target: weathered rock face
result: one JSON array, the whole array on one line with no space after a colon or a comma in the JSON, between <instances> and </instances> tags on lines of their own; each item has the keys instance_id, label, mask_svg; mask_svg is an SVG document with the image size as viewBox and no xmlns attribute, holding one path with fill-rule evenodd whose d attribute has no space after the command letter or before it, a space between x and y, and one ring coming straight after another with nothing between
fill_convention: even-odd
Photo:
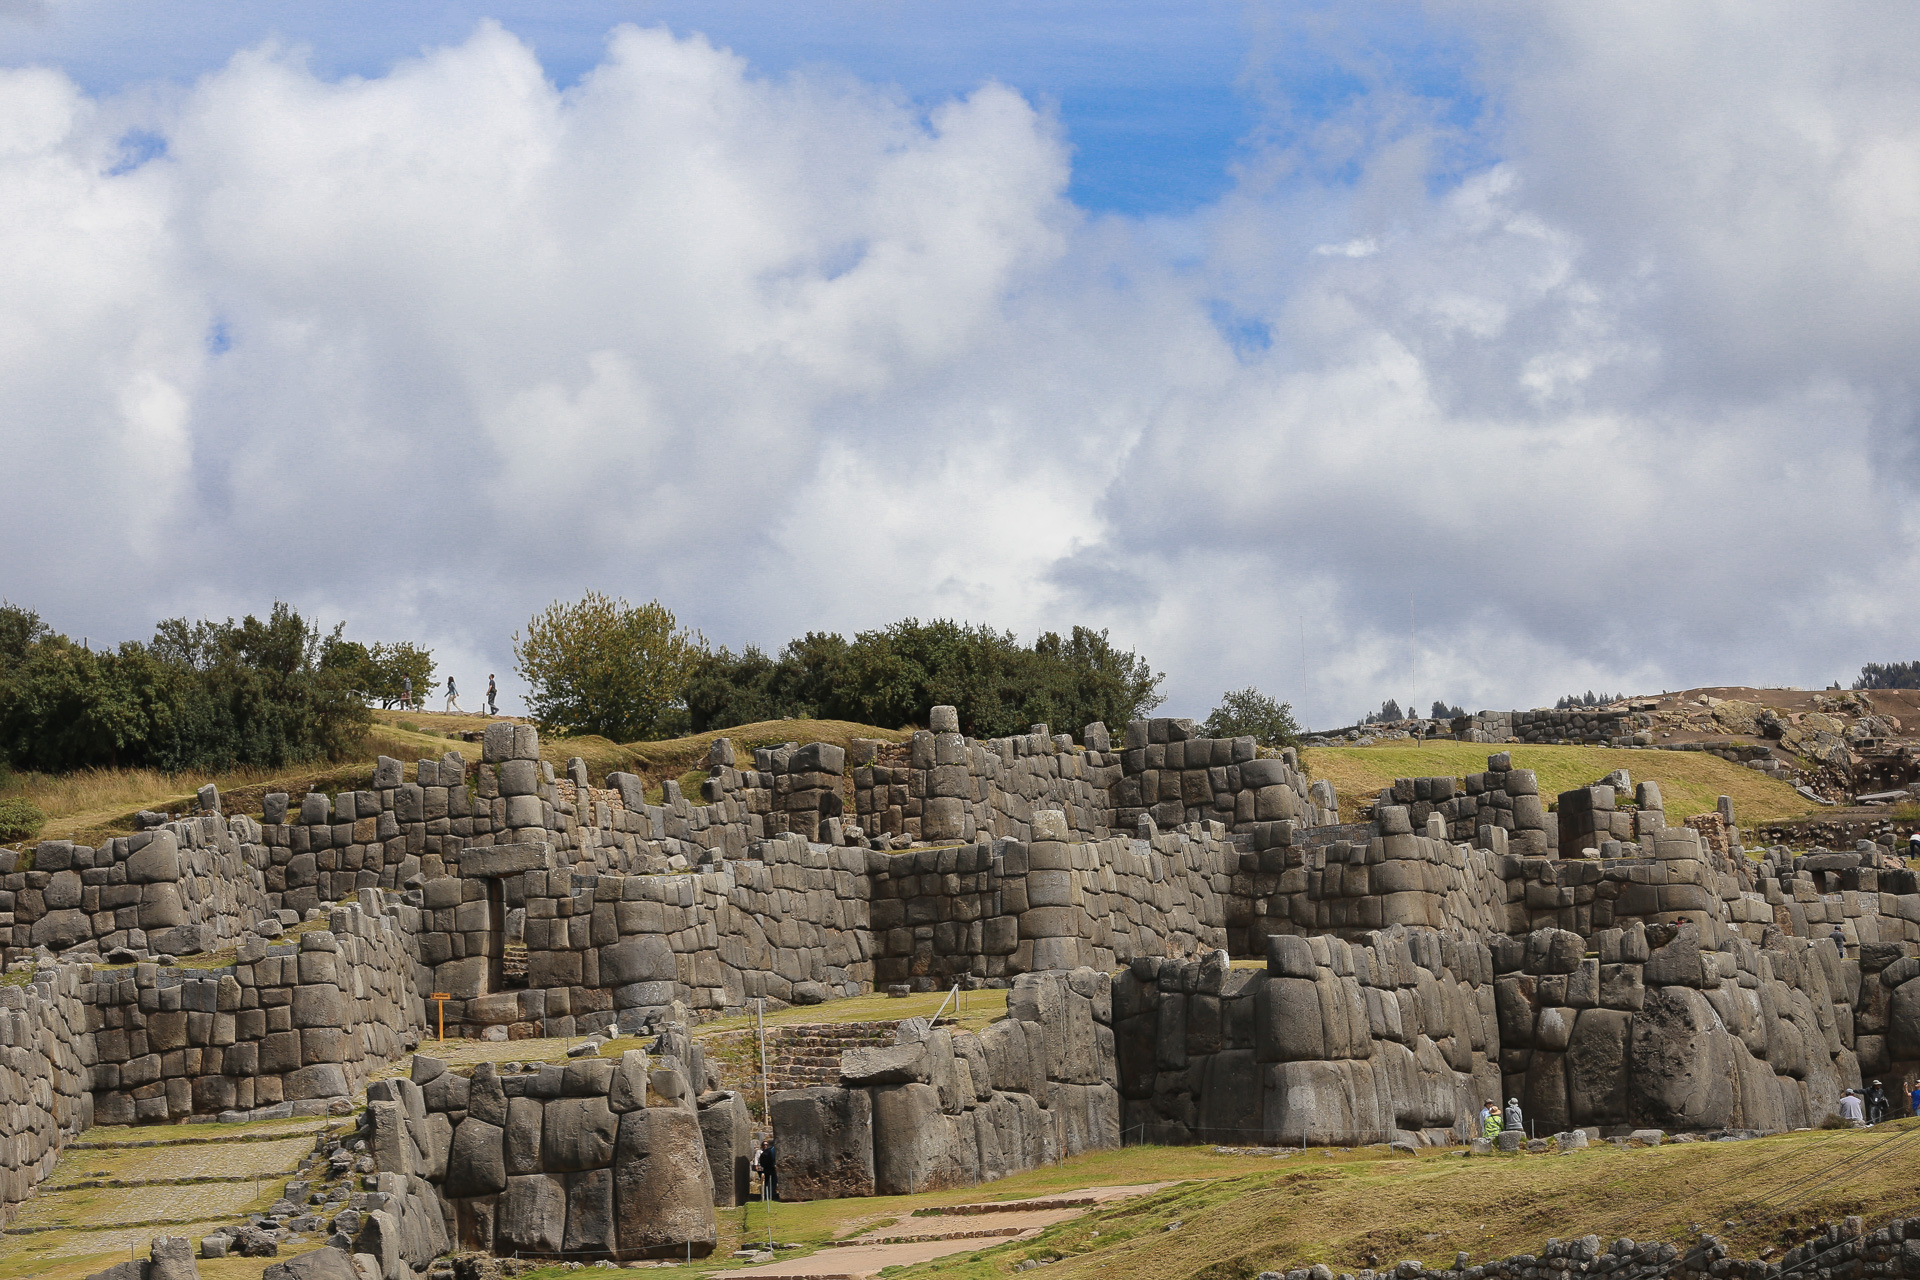
<instances>
[{"instance_id":1,"label":"weathered rock face","mask_svg":"<svg viewBox=\"0 0 1920 1280\"><path fill-rule=\"evenodd\" d=\"M700 1096L698 1114L710 1172L714 1182L714 1201L716 1208L737 1206L748 1202L753 1147L751 1118L745 1098L737 1092L724 1091Z\"/></svg>"},{"instance_id":2,"label":"weathered rock face","mask_svg":"<svg viewBox=\"0 0 1920 1280\"><path fill-rule=\"evenodd\" d=\"M778 1192L782 1200L799 1201L875 1195L872 1097L867 1090L827 1087L778 1092L771 1100Z\"/></svg>"},{"instance_id":3,"label":"weathered rock face","mask_svg":"<svg viewBox=\"0 0 1920 1280\"><path fill-rule=\"evenodd\" d=\"M700 1257L712 1251L716 1238L713 1187L706 1160L706 1150L698 1119L683 1108L644 1108L620 1116L614 1192L617 1221L617 1253L624 1258L671 1256L688 1252Z\"/></svg>"}]
</instances>

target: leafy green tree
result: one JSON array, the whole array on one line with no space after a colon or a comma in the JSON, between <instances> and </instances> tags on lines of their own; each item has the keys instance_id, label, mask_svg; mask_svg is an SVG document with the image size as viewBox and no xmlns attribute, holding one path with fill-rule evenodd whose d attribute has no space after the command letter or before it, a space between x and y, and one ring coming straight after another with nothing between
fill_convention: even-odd
<instances>
[{"instance_id":1,"label":"leafy green tree","mask_svg":"<svg viewBox=\"0 0 1920 1280\"><path fill-rule=\"evenodd\" d=\"M281 602L266 619L189 623L183 618L161 622L149 644L127 641L114 650L92 650L46 628L24 610L0 611L0 758L51 772L93 766L145 765L165 769L223 769L239 764L270 765L347 755L363 739L369 714L343 674L323 667L320 631Z\"/></svg>"},{"instance_id":2,"label":"leafy green tree","mask_svg":"<svg viewBox=\"0 0 1920 1280\"><path fill-rule=\"evenodd\" d=\"M1202 727L1203 736L1214 738L1253 737L1259 745L1274 748L1297 745L1301 730L1293 715L1290 704L1277 701L1261 693L1256 687L1249 687L1223 694L1220 705L1214 709Z\"/></svg>"},{"instance_id":3,"label":"leafy green tree","mask_svg":"<svg viewBox=\"0 0 1920 1280\"><path fill-rule=\"evenodd\" d=\"M542 726L571 732L599 734L620 741L660 739L684 730L687 724L686 693L706 648L703 636L678 626L673 614L656 600L637 606L592 591L575 604L556 602L529 621L524 637L518 633L512 638L518 671L531 687L527 707Z\"/></svg>"},{"instance_id":4,"label":"leafy green tree","mask_svg":"<svg viewBox=\"0 0 1920 1280\"><path fill-rule=\"evenodd\" d=\"M323 667L343 673L357 696L370 703L377 701L384 708L390 709L404 701L409 677L416 701L431 692L435 667L430 650L420 648L409 642L387 643L379 642L370 647L334 636L327 641L322 660Z\"/></svg>"},{"instance_id":5,"label":"leafy green tree","mask_svg":"<svg viewBox=\"0 0 1920 1280\"><path fill-rule=\"evenodd\" d=\"M906 619L886 627L859 633L851 643L836 634L812 632L787 644L776 659L751 646L737 656L725 649L703 656L688 682L686 700L692 728L698 732L764 720L803 717L841 719L890 727L922 722L933 705L955 705L965 732L986 738L1025 732L1040 721L1075 732L1096 719L1115 727L1161 704L1158 686L1163 678L1139 655L1114 647L1106 633L1076 626L1065 636L1048 632L1027 648L1011 633L953 621Z\"/></svg>"}]
</instances>

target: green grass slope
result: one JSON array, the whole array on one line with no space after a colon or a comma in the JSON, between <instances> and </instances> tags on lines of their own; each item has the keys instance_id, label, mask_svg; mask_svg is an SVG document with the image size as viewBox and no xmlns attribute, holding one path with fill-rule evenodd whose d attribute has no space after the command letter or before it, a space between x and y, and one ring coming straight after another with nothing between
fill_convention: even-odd
<instances>
[{"instance_id":1,"label":"green grass slope","mask_svg":"<svg viewBox=\"0 0 1920 1280\"><path fill-rule=\"evenodd\" d=\"M1660 783L1666 812L1674 823L1715 809L1720 794L1731 796L1741 825L1805 816L1816 807L1784 783L1704 752L1676 752L1579 746L1496 746L1489 744L1436 741L1413 744L1389 743L1368 747L1312 748L1302 753L1313 777L1333 782L1344 820L1353 821L1357 806L1400 777L1460 776L1485 770L1488 755L1510 749L1515 767L1535 770L1543 799L1550 803L1559 792L1587 785L1614 770L1625 768L1636 783L1648 779Z\"/></svg>"}]
</instances>

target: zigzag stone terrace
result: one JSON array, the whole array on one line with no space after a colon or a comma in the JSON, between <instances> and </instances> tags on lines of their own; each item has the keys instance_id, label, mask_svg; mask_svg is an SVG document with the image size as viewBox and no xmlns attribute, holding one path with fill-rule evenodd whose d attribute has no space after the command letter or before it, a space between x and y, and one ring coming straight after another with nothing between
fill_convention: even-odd
<instances>
[{"instance_id":1,"label":"zigzag stone terrace","mask_svg":"<svg viewBox=\"0 0 1920 1280\"><path fill-rule=\"evenodd\" d=\"M593 786L580 760L557 776L528 726L491 725L480 760L379 761L370 790L266 799L261 816L226 814L209 787L196 814L91 848L45 841L24 865L0 852L0 937L28 982L0 988L0 1196L9 1213L51 1170L62 1144L89 1124L348 1113L374 1071L410 1053L437 1021L426 995L445 992L448 1033L496 1038L649 1035L652 1049L525 1072L455 1071L417 1055L409 1080L376 1082L361 1122L383 1190L331 1226L332 1240L394 1274L454 1245L531 1255L631 1258L711 1249L715 1208L741 1200L752 1127L742 1098L721 1088L688 1027L758 1000L808 1005L882 988L1010 987L1009 1016L977 1033L917 1022L841 1054L836 1078L771 1098L783 1198L878 1194L986 1181L1075 1152L1143 1140L1297 1145L1468 1142L1483 1098L1520 1096L1538 1132L1781 1130L1821 1121L1862 1078L1920 1073L1920 909L1914 876L1859 852L1747 857L1731 807L1669 825L1657 786L1620 776L1543 801L1533 774L1495 753L1482 774L1396 782L1364 823L1340 823L1331 787L1247 739L1205 740L1186 719L1135 720L1117 750L1104 726L976 742L942 706L910 743L762 747L748 761L716 739L699 803L668 781L657 805L629 773Z\"/></svg>"}]
</instances>

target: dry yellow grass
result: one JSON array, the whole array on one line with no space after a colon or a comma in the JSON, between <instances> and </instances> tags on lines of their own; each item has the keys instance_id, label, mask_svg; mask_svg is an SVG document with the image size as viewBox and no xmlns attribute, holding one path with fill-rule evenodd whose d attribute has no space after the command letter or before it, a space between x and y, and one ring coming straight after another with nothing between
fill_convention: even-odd
<instances>
[{"instance_id":1,"label":"dry yellow grass","mask_svg":"<svg viewBox=\"0 0 1920 1280\"><path fill-rule=\"evenodd\" d=\"M1488 755L1509 749L1516 767L1536 770L1543 799L1550 803L1558 792L1588 785L1613 770L1625 768L1635 782L1652 779L1661 785L1666 812L1675 823L1689 816L1713 811L1722 793L1733 798L1737 818L1743 825L1804 816L1815 808L1787 784L1703 752L1634 751L1584 746L1512 746L1441 741L1410 745L1389 743L1371 747L1311 748L1303 754L1314 778L1333 782L1344 821L1353 821L1359 804L1400 777L1456 776L1485 770Z\"/></svg>"}]
</instances>

